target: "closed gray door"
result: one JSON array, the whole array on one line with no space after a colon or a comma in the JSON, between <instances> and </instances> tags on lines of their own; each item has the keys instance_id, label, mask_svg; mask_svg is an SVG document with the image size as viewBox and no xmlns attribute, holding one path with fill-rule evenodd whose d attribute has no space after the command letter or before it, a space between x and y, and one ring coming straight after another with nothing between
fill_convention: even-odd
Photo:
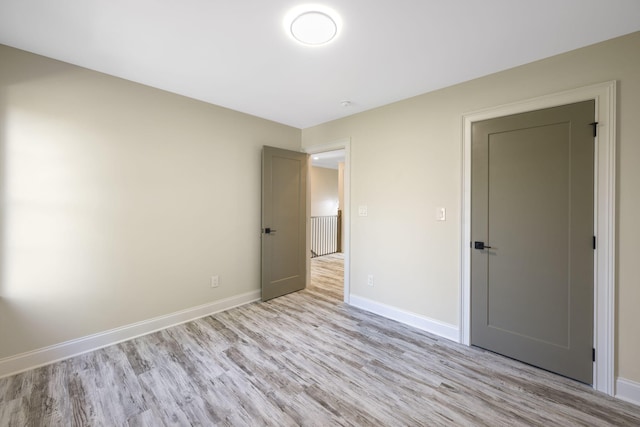
<instances>
[{"instance_id":1,"label":"closed gray door","mask_svg":"<svg viewBox=\"0 0 640 427\"><path fill-rule=\"evenodd\" d=\"M587 383L592 384L593 313L594 147L593 127L595 102L588 101L473 123L472 129L472 175L471 340L472 344Z\"/></svg>"},{"instance_id":2,"label":"closed gray door","mask_svg":"<svg viewBox=\"0 0 640 427\"><path fill-rule=\"evenodd\" d=\"M263 150L262 163L262 238L261 281L263 301L306 288L306 197L308 166L308 154L264 146Z\"/></svg>"}]
</instances>

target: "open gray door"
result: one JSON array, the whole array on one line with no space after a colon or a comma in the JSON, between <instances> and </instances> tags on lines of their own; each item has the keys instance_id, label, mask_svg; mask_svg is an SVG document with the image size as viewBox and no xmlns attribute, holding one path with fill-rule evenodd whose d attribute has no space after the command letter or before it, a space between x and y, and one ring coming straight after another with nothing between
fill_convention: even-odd
<instances>
[{"instance_id":1,"label":"open gray door","mask_svg":"<svg viewBox=\"0 0 640 427\"><path fill-rule=\"evenodd\" d=\"M306 207L307 203L306 198L308 166L308 154L265 146L262 157L262 254L261 271L262 300L265 301L285 294L304 289L306 285L306 220L307 216Z\"/></svg>"},{"instance_id":2,"label":"open gray door","mask_svg":"<svg viewBox=\"0 0 640 427\"><path fill-rule=\"evenodd\" d=\"M594 144L593 127L595 106L593 100L579 103L477 122L472 125L472 173L471 340L472 344L590 384L592 380L593 316Z\"/></svg>"}]
</instances>

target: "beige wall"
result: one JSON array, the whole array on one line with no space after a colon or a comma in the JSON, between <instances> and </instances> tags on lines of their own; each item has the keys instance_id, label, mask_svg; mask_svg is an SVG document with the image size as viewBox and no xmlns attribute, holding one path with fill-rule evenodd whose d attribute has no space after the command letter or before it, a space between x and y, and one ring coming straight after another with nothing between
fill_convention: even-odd
<instances>
[{"instance_id":1,"label":"beige wall","mask_svg":"<svg viewBox=\"0 0 640 427\"><path fill-rule=\"evenodd\" d=\"M462 114L609 80L618 80L618 128L617 303L616 347L618 376L640 383L640 336L637 331L640 323L640 282L637 265L640 255L640 223L637 216L640 208L640 32L561 55L311 128L303 130L303 147L321 144L347 137L351 137L351 293L456 326L459 322L460 251L461 149ZM435 222L435 209L440 206L447 207L447 222ZM357 217L357 205L368 205L368 217ZM366 286L366 274L375 274L375 287Z\"/></svg>"},{"instance_id":2,"label":"beige wall","mask_svg":"<svg viewBox=\"0 0 640 427\"><path fill-rule=\"evenodd\" d=\"M2 202L0 229L0 359L17 354L259 289L260 247L260 160L262 144L299 150L301 134L299 130L5 47L0 45L0 198ZM219 274L221 285L216 290L209 287L210 275Z\"/></svg>"},{"instance_id":3,"label":"beige wall","mask_svg":"<svg viewBox=\"0 0 640 427\"><path fill-rule=\"evenodd\" d=\"M338 170L334 169L318 167L310 167L311 201L311 216L322 216L337 215L339 199L339 193Z\"/></svg>"}]
</instances>

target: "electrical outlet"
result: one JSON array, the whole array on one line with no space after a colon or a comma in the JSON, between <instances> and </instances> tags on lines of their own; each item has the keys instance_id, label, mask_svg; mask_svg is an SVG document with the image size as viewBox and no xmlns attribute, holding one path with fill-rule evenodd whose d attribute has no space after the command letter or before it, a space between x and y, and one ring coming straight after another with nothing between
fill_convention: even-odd
<instances>
[{"instance_id":1,"label":"electrical outlet","mask_svg":"<svg viewBox=\"0 0 640 427\"><path fill-rule=\"evenodd\" d=\"M367 278L367 285L373 287L374 285L374 276L371 274L369 274Z\"/></svg>"},{"instance_id":2,"label":"electrical outlet","mask_svg":"<svg viewBox=\"0 0 640 427\"><path fill-rule=\"evenodd\" d=\"M215 275L216 276L211 276L211 285L210 283L211 288L215 288L219 287L219 276Z\"/></svg>"}]
</instances>

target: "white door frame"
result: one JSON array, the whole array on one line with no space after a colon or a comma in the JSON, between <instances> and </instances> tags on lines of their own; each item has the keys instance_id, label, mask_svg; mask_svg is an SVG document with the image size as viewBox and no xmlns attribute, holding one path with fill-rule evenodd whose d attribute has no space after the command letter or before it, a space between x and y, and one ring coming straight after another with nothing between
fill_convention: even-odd
<instances>
[{"instance_id":1,"label":"white door frame","mask_svg":"<svg viewBox=\"0 0 640 427\"><path fill-rule=\"evenodd\" d=\"M344 231L343 242L344 264L344 302L349 304L350 288L350 159L351 141L349 137L325 144L315 145L303 148L303 151L309 154L313 154L344 149L345 154L343 188L344 196L343 219ZM310 238L309 221L308 223L307 232L307 240L309 246ZM307 268L308 274L307 282L310 282L310 268ZM306 252L309 253L309 247ZM308 212L311 212L309 207Z\"/></svg>"},{"instance_id":2,"label":"white door frame","mask_svg":"<svg viewBox=\"0 0 640 427\"><path fill-rule=\"evenodd\" d=\"M593 387L597 390L613 396L615 391L614 365L615 337L615 247L616 179L616 80L603 83L470 113L463 115L461 228L461 251L460 256L461 268L460 291L460 342L470 346L471 282L470 276L471 268L471 126L473 122L551 107L589 100L595 100L595 119L597 123L598 134L595 140L594 225L594 234L597 238L597 248L594 255L594 346L596 350L596 360L594 364Z\"/></svg>"}]
</instances>

